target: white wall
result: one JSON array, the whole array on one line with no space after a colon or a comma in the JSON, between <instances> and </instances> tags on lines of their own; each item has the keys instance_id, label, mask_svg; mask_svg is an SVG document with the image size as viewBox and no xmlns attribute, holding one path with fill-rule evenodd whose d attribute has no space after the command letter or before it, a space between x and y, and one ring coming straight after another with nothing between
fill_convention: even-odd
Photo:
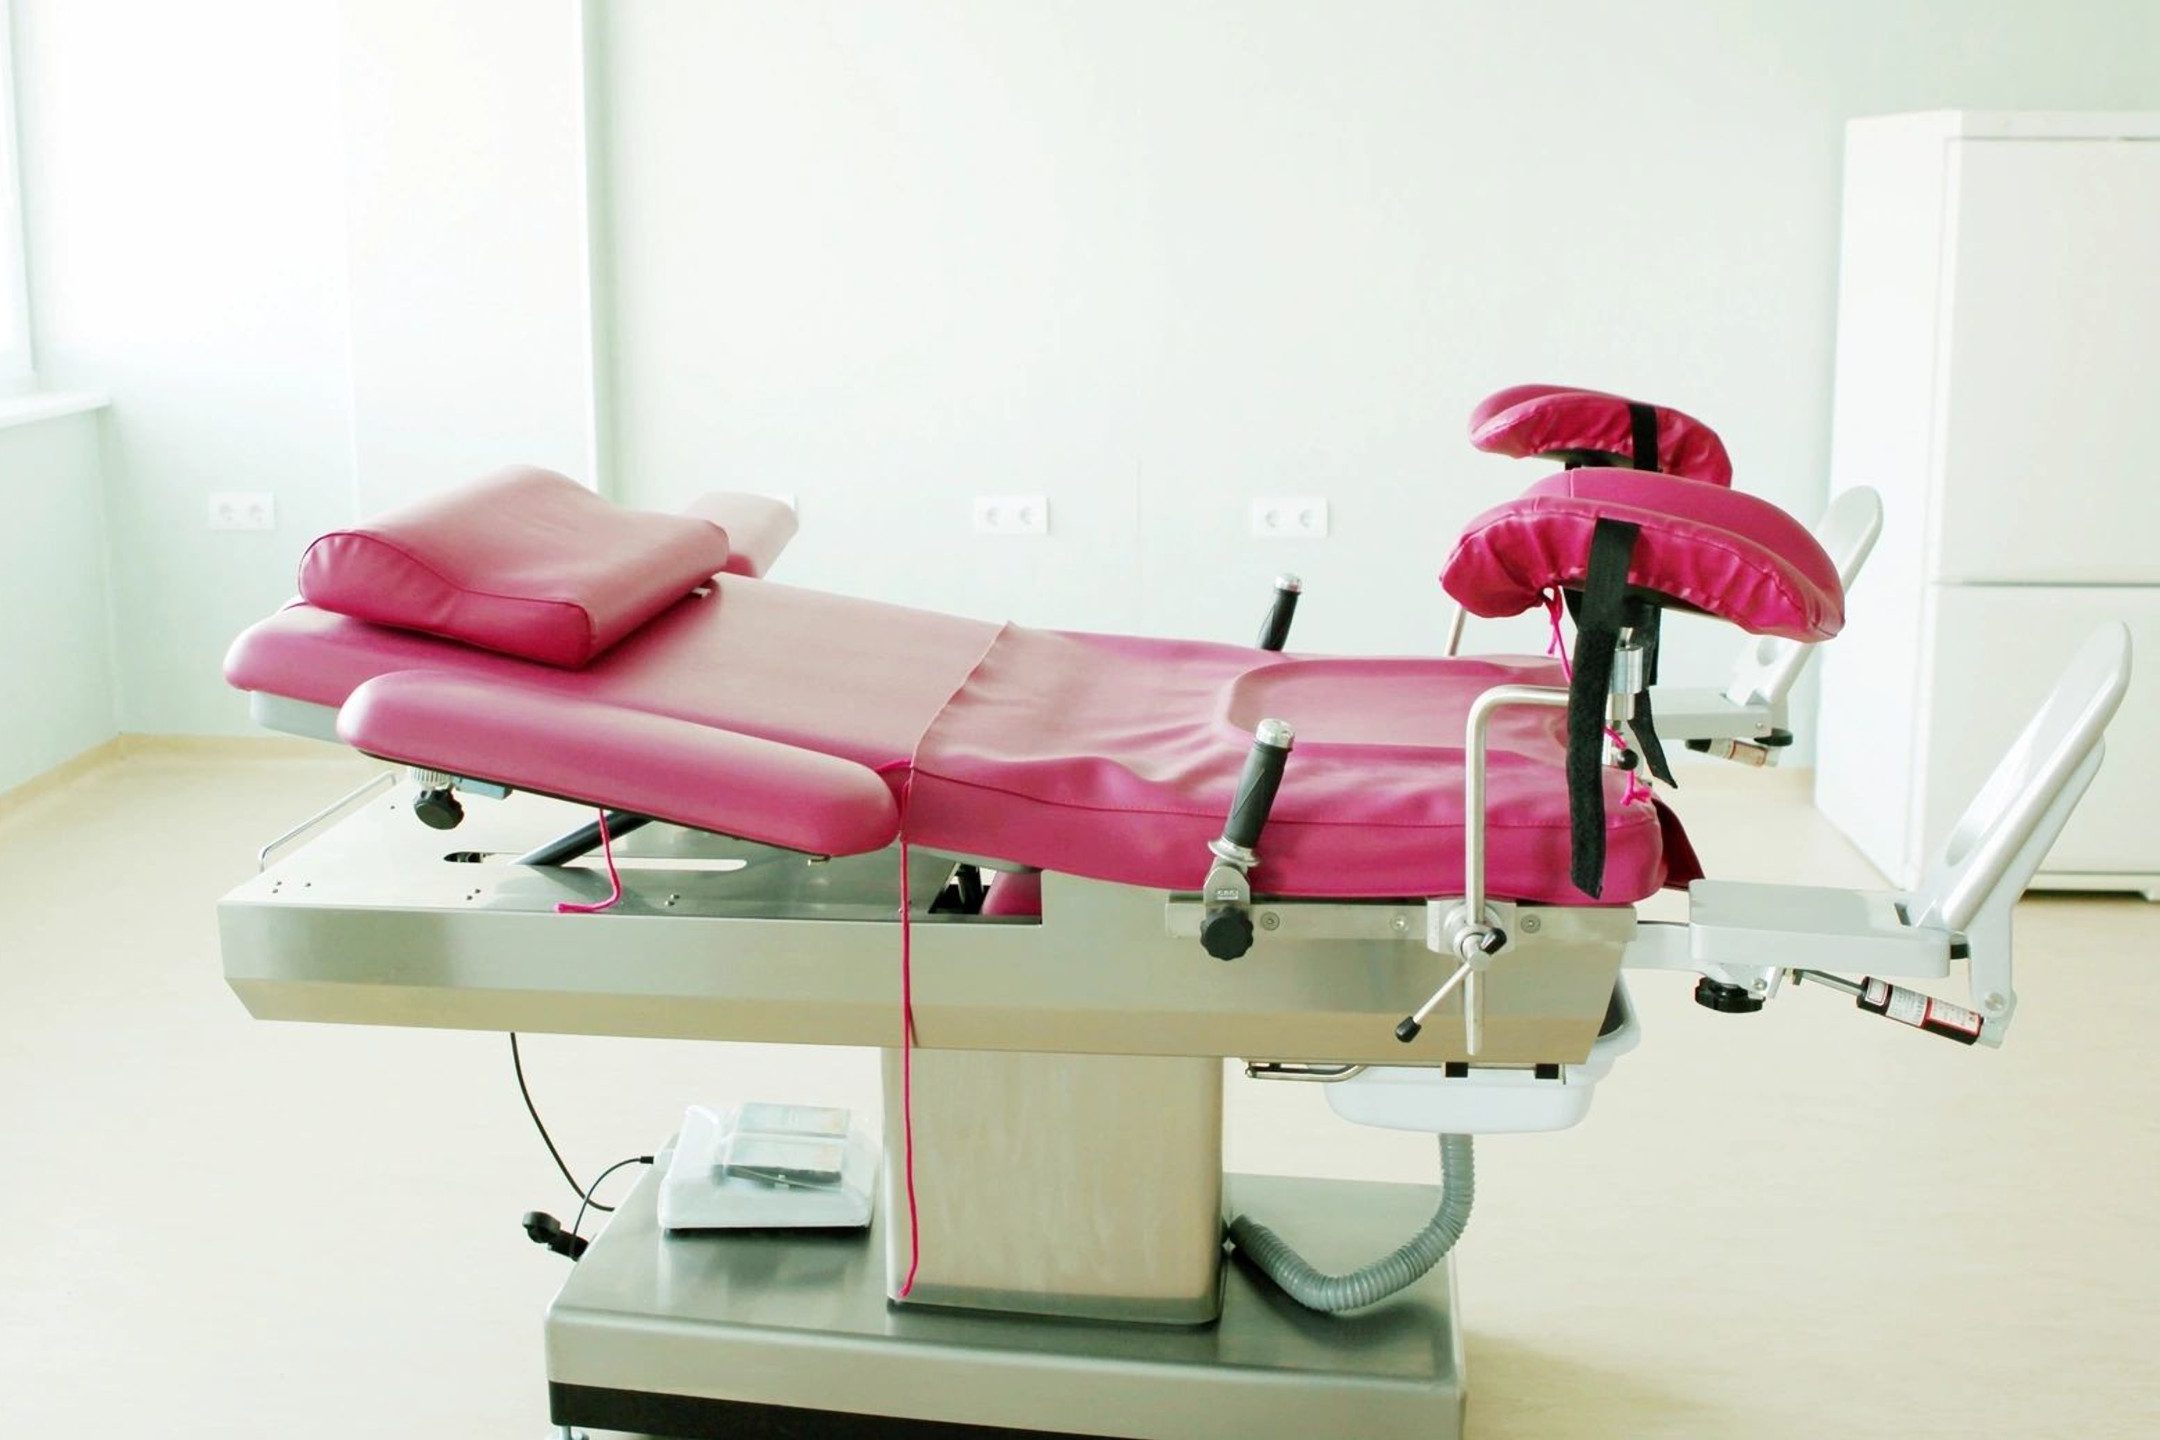
<instances>
[{"instance_id":1,"label":"white wall","mask_svg":"<svg viewBox=\"0 0 2160 1440\"><path fill-rule=\"evenodd\" d=\"M1095 0L1068 4L773 4L646 0L606 9L620 472L630 499L668 505L705 486L798 493L806 526L786 578L1033 622L1245 637L1279 565L1309 581L1297 635L1305 645L1420 650L1433 646L1445 612L1434 578L1462 521L1536 477L1529 466L1475 456L1462 437L1473 401L1503 384L1546 379L1621 389L1695 410L1729 439L1742 485L1812 521L1823 502L1842 122L1857 114L1926 107L2160 106L2160 6L2137 0L2061 5L1884 0L1781 5L1679 0L1488 3ZM971 536L969 496L1006 490L1049 493L1055 533L1042 544ZM1248 539L1247 498L1282 493L1326 495L1335 534L1311 545ZM1676 625L1674 679L1712 678L1740 644L1732 630ZM1472 630L1473 644L1523 643L1521 628Z\"/></svg>"},{"instance_id":2,"label":"white wall","mask_svg":"<svg viewBox=\"0 0 2160 1440\"><path fill-rule=\"evenodd\" d=\"M1428 649L1445 612L1432 578L1462 520L1534 473L1466 450L1462 415L1490 387L1544 377L1636 390L1699 410L1728 436L1745 486L1811 516L1823 494L1840 134L1849 115L1925 107L2160 107L2160 9L2142 0L1833 0L1797 7L1701 0L1371 3L750 4L695 0L17 0L36 309L51 379L110 389L122 727L158 731L245 729L216 663L231 634L285 596L300 545L350 513L515 458L614 472L613 491L655 505L720 485L799 494L807 527L786 577L1028 621L1245 637L1278 567L1307 574L1301 642L1368 649ZM1328 496L1336 533L1305 547L1246 538L1244 498L1284 491ZM967 497L1005 490L1049 493L1057 532L1040 544L971 537ZM208 534L201 515L211 489L275 490L281 527L269 536ZM1737 642L1720 628L1679 626L1680 677L1720 669ZM1532 643L1532 626L1473 633L1484 646Z\"/></svg>"},{"instance_id":3,"label":"white wall","mask_svg":"<svg viewBox=\"0 0 2160 1440\"><path fill-rule=\"evenodd\" d=\"M7 701L0 704L0 793L113 737L115 733L112 637L100 468L99 414L88 412L0 428L0 509L8 518L0 537L0 672L4 672Z\"/></svg>"},{"instance_id":4,"label":"white wall","mask_svg":"<svg viewBox=\"0 0 2160 1440\"><path fill-rule=\"evenodd\" d=\"M41 374L48 383L109 391L107 471L119 664L119 728L140 733L245 729L245 704L222 685L219 660L234 634L291 595L296 556L304 539L351 517L352 463L337 9L328 0L15 0L31 278ZM210 533L204 526L209 492L274 491L280 528L268 533Z\"/></svg>"},{"instance_id":5,"label":"white wall","mask_svg":"<svg viewBox=\"0 0 2160 1440\"><path fill-rule=\"evenodd\" d=\"M596 446L585 188L584 53L581 6L574 0L349 0L340 7L357 505L369 513L515 462L547 466L592 482Z\"/></svg>"}]
</instances>

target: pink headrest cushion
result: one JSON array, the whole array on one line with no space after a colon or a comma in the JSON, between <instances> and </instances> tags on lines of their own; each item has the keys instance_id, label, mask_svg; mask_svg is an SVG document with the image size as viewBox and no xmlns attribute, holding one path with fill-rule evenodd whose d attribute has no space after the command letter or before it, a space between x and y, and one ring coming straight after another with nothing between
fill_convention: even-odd
<instances>
[{"instance_id":1,"label":"pink headrest cushion","mask_svg":"<svg viewBox=\"0 0 2160 1440\"><path fill-rule=\"evenodd\" d=\"M563 476L539 469L519 467L316 539L302 558L298 585L303 599L319 608L380 625L418 632L568 669L582 666L719 572L730 558L726 532L705 519L630 511L616 507Z\"/></svg>"},{"instance_id":2,"label":"pink headrest cushion","mask_svg":"<svg viewBox=\"0 0 2160 1440\"><path fill-rule=\"evenodd\" d=\"M1473 410L1470 425L1470 443L1482 451L1521 458L1587 451L1629 456L1634 452L1629 399L1604 392L1570 387L1534 384L1511 387L1489 397ZM1679 410L1653 405L1657 423L1659 472L1728 487L1732 480L1732 464L1721 440L1711 428Z\"/></svg>"},{"instance_id":3,"label":"pink headrest cushion","mask_svg":"<svg viewBox=\"0 0 2160 1440\"><path fill-rule=\"evenodd\" d=\"M1582 468L1554 475L1533 485L1523 496L1484 512L1469 524L1441 575L1445 590L1474 614L1491 618L1516 614L1539 604L1544 591L1581 588L1587 574L1592 533L1600 517L1631 523L1640 527L1629 571L1629 585L1736 624L1746 631L1812 642L1827 639L1843 628L1843 592L1834 565L1810 533L1773 504L1725 487L1632 469Z\"/></svg>"}]
</instances>

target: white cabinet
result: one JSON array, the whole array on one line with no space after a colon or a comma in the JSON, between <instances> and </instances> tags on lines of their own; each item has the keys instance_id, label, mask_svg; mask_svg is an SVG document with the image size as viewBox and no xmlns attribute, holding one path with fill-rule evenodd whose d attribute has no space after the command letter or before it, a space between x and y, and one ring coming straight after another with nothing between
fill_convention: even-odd
<instances>
[{"instance_id":1,"label":"white cabinet","mask_svg":"<svg viewBox=\"0 0 2160 1440\"><path fill-rule=\"evenodd\" d=\"M2112 730L2105 764L2036 884L2160 892L2160 759L2151 746L2160 678L2160 478L2152 474L2148 436L2160 413L2160 115L1938 113L1859 120L1848 127L1830 488L1873 485L1885 499L1883 539L1849 600L1847 632L1824 648L1816 798L1821 808L1895 884L1909 886L2078 642L2108 619L2131 625L2139 670Z\"/></svg>"}]
</instances>

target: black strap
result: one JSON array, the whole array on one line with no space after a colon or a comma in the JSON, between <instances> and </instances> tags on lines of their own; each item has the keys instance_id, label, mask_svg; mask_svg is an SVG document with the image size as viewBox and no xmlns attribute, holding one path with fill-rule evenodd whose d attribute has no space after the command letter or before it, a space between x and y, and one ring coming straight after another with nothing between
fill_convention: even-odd
<instances>
[{"instance_id":1,"label":"black strap","mask_svg":"<svg viewBox=\"0 0 2160 1440\"><path fill-rule=\"evenodd\" d=\"M1678 788L1660 739L1656 731L1649 690L1647 686L1634 697L1629 727L1653 777L1672 788Z\"/></svg>"},{"instance_id":2,"label":"black strap","mask_svg":"<svg viewBox=\"0 0 2160 1440\"><path fill-rule=\"evenodd\" d=\"M1654 406L1632 401L1627 404L1630 418L1634 469L1646 471L1659 470L1658 433L1658 416Z\"/></svg>"},{"instance_id":3,"label":"black strap","mask_svg":"<svg viewBox=\"0 0 2160 1440\"><path fill-rule=\"evenodd\" d=\"M1636 639L1643 649L1645 659L1644 678L1645 686L1655 685L1659 679L1659 663L1662 617L1662 606L1647 600L1638 600L1631 603L1632 621Z\"/></svg>"},{"instance_id":4,"label":"black strap","mask_svg":"<svg viewBox=\"0 0 2160 1440\"><path fill-rule=\"evenodd\" d=\"M1578 626L1567 717L1566 770L1570 801L1571 881L1590 898L1601 897L1606 846L1603 777L1604 730L1617 636L1625 618L1628 571L1640 529L1635 524L1600 518L1594 528L1577 620Z\"/></svg>"},{"instance_id":5,"label":"black strap","mask_svg":"<svg viewBox=\"0 0 2160 1440\"><path fill-rule=\"evenodd\" d=\"M1645 600L1633 600L1630 605L1634 636L1644 655L1644 689L1636 696L1629 724L1652 775L1670 788L1678 788L1656 729L1649 691L1658 681L1662 612L1662 607Z\"/></svg>"}]
</instances>

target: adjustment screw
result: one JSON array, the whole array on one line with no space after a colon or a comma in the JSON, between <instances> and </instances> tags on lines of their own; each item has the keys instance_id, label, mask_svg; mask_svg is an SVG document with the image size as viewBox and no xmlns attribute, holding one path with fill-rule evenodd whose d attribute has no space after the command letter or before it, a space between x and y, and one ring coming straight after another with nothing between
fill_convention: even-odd
<instances>
[{"instance_id":1,"label":"adjustment screw","mask_svg":"<svg viewBox=\"0 0 2160 1440\"><path fill-rule=\"evenodd\" d=\"M1410 928L1410 923L1408 917L1398 914L1391 920L1391 929L1398 934L1407 934Z\"/></svg>"},{"instance_id":2,"label":"adjustment screw","mask_svg":"<svg viewBox=\"0 0 2160 1440\"><path fill-rule=\"evenodd\" d=\"M1768 988L1768 982L1763 979L1756 979L1752 985L1752 989L1755 993L1760 994L1766 993Z\"/></svg>"},{"instance_id":3,"label":"adjustment screw","mask_svg":"<svg viewBox=\"0 0 2160 1440\"><path fill-rule=\"evenodd\" d=\"M1991 1012L2003 1010L2006 1003L2005 998L2000 993L1990 993L1984 999L1984 1008Z\"/></svg>"},{"instance_id":4,"label":"adjustment screw","mask_svg":"<svg viewBox=\"0 0 2160 1440\"><path fill-rule=\"evenodd\" d=\"M1263 930L1273 931L1279 928L1281 924L1280 916L1274 912L1262 912L1259 917L1259 925Z\"/></svg>"},{"instance_id":5,"label":"adjustment screw","mask_svg":"<svg viewBox=\"0 0 2160 1440\"><path fill-rule=\"evenodd\" d=\"M1542 920L1533 913L1520 917L1520 928L1526 933L1537 933L1542 927Z\"/></svg>"}]
</instances>

